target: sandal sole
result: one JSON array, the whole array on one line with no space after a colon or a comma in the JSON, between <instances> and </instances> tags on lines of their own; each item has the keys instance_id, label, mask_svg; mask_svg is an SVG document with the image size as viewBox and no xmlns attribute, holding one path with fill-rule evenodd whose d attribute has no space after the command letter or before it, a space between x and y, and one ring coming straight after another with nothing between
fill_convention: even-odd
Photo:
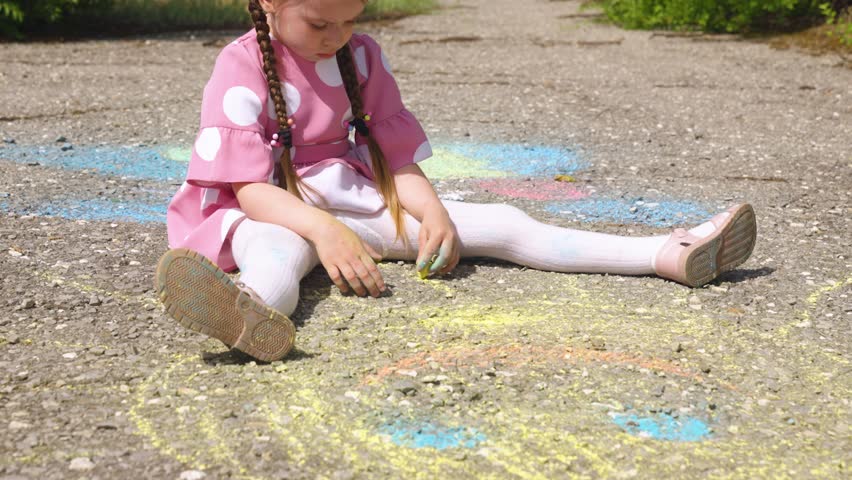
<instances>
[{"instance_id":1,"label":"sandal sole","mask_svg":"<svg viewBox=\"0 0 852 480\"><path fill-rule=\"evenodd\" d=\"M173 249L165 253L159 261L155 277L155 290L168 315L186 328L212 337L259 360L270 362L283 358L292 349L295 339L295 327L288 317L265 305L254 300L234 283L225 272L201 254L187 249Z\"/></svg>"},{"instance_id":2,"label":"sandal sole","mask_svg":"<svg viewBox=\"0 0 852 480\"><path fill-rule=\"evenodd\" d=\"M702 286L711 281L723 273L732 270L747 260L753 251L756 241L756 219L752 206L745 203L734 211L722 226L715 233L699 242L695 243L691 252L685 257L682 271L686 274L685 284L696 288Z\"/></svg>"}]
</instances>

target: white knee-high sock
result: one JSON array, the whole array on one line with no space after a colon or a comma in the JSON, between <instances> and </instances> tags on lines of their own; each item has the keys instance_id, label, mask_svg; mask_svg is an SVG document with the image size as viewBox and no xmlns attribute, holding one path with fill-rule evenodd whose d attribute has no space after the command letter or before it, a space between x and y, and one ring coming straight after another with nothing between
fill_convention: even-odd
<instances>
[{"instance_id":1,"label":"white knee-high sock","mask_svg":"<svg viewBox=\"0 0 852 480\"><path fill-rule=\"evenodd\" d=\"M240 280L255 291L269 306L286 315L292 314L298 304L300 280L319 263L315 250L309 243L293 231L277 225L246 219L239 224L232 237L232 250L234 258L241 272Z\"/></svg>"}]
</instances>

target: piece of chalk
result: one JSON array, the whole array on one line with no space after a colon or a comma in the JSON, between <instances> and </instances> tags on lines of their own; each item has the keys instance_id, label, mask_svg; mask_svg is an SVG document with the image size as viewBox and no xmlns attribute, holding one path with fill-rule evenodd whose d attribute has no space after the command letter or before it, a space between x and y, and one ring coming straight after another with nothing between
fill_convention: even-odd
<instances>
[{"instance_id":1,"label":"piece of chalk","mask_svg":"<svg viewBox=\"0 0 852 480\"><path fill-rule=\"evenodd\" d=\"M417 272L420 279L424 279L428 277L431 267L437 259L439 255L433 255L423 268L418 270Z\"/></svg>"}]
</instances>

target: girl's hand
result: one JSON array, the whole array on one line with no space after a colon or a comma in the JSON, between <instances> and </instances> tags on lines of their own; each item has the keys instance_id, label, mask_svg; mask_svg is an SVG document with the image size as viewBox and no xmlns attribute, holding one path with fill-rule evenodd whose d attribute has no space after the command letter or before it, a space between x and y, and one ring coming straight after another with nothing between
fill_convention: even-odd
<instances>
[{"instance_id":1,"label":"girl's hand","mask_svg":"<svg viewBox=\"0 0 852 480\"><path fill-rule=\"evenodd\" d=\"M317 250L318 256L329 276L342 293L347 293L351 287L358 296L365 296L368 291L371 296L377 297L387 289L374 260L381 260L381 256L374 249L364 242L348 227L336 219L329 216L318 229L313 241Z\"/></svg>"},{"instance_id":2,"label":"girl's hand","mask_svg":"<svg viewBox=\"0 0 852 480\"><path fill-rule=\"evenodd\" d=\"M417 269L422 271L434 254L439 256L429 269L429 273L435 273L444 274L449 272L459 263L461 246L456 228L443 205L437 200L430 204L424 211L419 234L419 250L417 258Z\"/></svg>"}]
</instances>

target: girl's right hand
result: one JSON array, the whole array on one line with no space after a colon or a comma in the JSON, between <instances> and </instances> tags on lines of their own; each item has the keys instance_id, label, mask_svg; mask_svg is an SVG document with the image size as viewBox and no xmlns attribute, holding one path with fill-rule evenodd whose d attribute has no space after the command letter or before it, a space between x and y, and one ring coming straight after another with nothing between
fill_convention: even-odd
<instances>
[{"instance_id":1,"label":"girl's right hand","mask_svg":"<svg viewBox=\"0 0 852 480\"><path fill-rule=\"evenodd\" d=\"M369 292L372 297L377 297L386 290L386 286L375 262L382 258L374 249L364 242L346 225L331 216L317 229L315 238L313 239L320 261L326 270L329 276L342 293L347 293L350 288L359 296L364 296Z\"/></svg>"}]
</instances>

